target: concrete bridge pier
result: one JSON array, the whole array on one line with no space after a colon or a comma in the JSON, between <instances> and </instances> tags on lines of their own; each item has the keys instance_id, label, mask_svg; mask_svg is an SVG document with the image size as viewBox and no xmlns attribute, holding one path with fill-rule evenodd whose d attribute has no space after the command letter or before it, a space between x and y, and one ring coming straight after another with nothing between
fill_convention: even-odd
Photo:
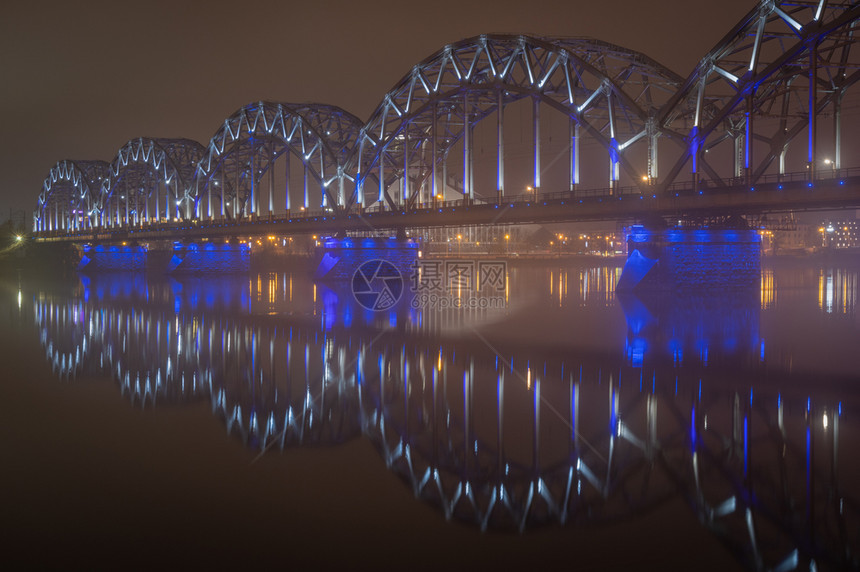
<instances>
[{"instance_id":1,"label":"concrete bridge pier","mask_svg":"<svg viewBox=\"0 0 860 572\"><path fill-rule=\"evenodd\" d=\"M640 225L633 225L627 237L628 257L617 285L618 291L671 290L696 290L749 288L760 283L761 242L758 231L749 229L703 228L694 229L680 228L653 230Z\"/></svg>"},{"instance_id":2,"label":"concrete bridge pier","mask_svg":"<svg viewBox=\"0 0 860 572\"><path fill-rule=\"evenodd\" d=\"M420 247L419 242L399 235L388 237L366 237L326 238L317 249L317 258L318 262L315 278L322 281L331 282L351 281L359 267L368 261L379 260L387 262L398 271L403 280L407 280L412 272L412 268L419 256Z\"/></svg>"},{"instance_id":3,"label":"concrete bridge pier","mask_svg":"<svg viewBox=\"0 0 860 572\"><path fill-rule=\"evenodd\" d=\"M162 274L203 273L225 273L248 272L250 264L250 246L235 242L219 244L209 242L199 243L185 243L181 242L149 244L124 243L120 245L86 245L82 246L78 270L86 273L109 272L146 272Z\"/></svg>"}]
</instances>

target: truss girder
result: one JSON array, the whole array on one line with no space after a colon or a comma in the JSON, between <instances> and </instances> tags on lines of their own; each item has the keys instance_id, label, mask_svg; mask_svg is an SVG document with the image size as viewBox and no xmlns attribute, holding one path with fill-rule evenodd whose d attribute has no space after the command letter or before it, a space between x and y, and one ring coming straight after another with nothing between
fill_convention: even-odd
<instances>
[{"instance_id":1,"label":"truss girder","mask_svg":"<svg viewBox=\"0 0 860 572\"><path fill-rule=\"evenodd\" d=\"M327 197L321 197L321 203L340 204L337 192L328 192L333 182L347 176L344 167L355 143L362 124L355 116L335 106L320 104L290 104L262 101L247 105L228 118L212 138L196 170L192 194L196 207L197 216L207 216L199 212L202 199L211 200L209 207L216 201L221 201L221 189L214 189L224 181L224 202L231 201L234 205L233 216L242 217L260 212L259 195L254 193L262 177L279 157L286 152L299 157L309 173L326 191Z\"/></svg>"},{"instance_id":2,"label":"truss girder","mask_svg":"<svg viewBox=\"0 0 860 572\"><path fill-rule=\"evenodd\" d=\"M119 151L104 190L91 189L82 199L89 221L48 221L43 212L54 182L44 184L33 222L37 232L129 219L133 209L126 204L117 212L116 184L128 182L137 200L150 195L152 186L170 182L169 199L184 205L173 216L241 218L261 213L260 181L269 172L269 214L273 214L274 163L286 152L299 157L304 167L304 205L308 208L307 179L315 180L321 190L317 205L338 210L380 202L395 210L436 197L441 185L474 200L473 131L478 122L497 119L497 189L483 189L478 198L504 194L504 107L522 100L532 100L534 188L540 188L540 111L546 108L569 123L570 191L579 187L579 140L593 141L608 154L610 195L622 172L642 191L666 190L692 173L692 186L753 184L775 169L782 175L789 146L806 144L808 173L813 180L822 158L817 140L820 121L833 118L832 169L841 169L841 111L844 94L860 79L860 52L853 48L860 6L848 0L761 0L703 59L685 80L643 54L593 39L492 35L469 38L445 47L413 67L385 96L366 124L338 107L321 104L287 104L261 101L247 105L228 118L203 150L187 140L137 139ZM81 178L57 166L48 178L52 181ZM634 168L646 146L647 169ZM676 145L665 160L661 140ZM729 162L718 150L733 144ZM288 174L285 209L290 210ZM456 175L452 180L447 170L449 159ZM462 151L459 157L450 156L455 146ZM389 191L399 182L399 195ZM196 160L192 177L187 168Z\"/></svg>"},{"instance_id":3,"label":"truss girder","mask_svg":"<svg viewBox=\"0 0 860 572\"><path fill-rule=\"evenodd\" d=\"M818 118L838 116L838 106L843 95L860 77L860 53L853 48L855 22L860 16L860 7L849 1L820 1L788 2L766 0L755 7L709 52L658 115L659 127L683 134L684 151L663 182L668 184L676 180L684 167L690 163L694 179L704 175L718 185L727 179L743 177L748 183L755 183L798 135L807 132L808 166L813 177L816 166L816 122ZM722 142L735 142L738 149L733 172L720 171L706 160L704 153ZM756 155L753 151L753 140L765 143L768 151Z\"/></svg>"},{"instance_id":4,"label":"truss girder","mask_svg":"<svg viewBox=\"0 0 860 572\"><path fill-rule=\"evenodd\" d=\"M103 161L62 160L52 167L44 181L38 200L34 220L37 230L77 230L91 228L95 221L100 199L102 182L108 177L109 165Z\"/></svg>"},{"instance_id":5,"label":"truss girder","mask_svg":"<svg viewBox=\"0 0 860 572\"><path fill-rule=\"evenodd\" d=\"M140 221L142 217L140 212L132 213L130 205L137 207L142 203L152 203L148 218L159 220L186 216L182 203L187 200L195 170L205 151L201 144L193 140L139 137L128 141L118 152L110 167L110 176L103 181L99 203L99 209L104 223L111 226L131 224L132 220Z\"/></svg>"},{"instance_id":6,"label":"truss girder","mask_svg":"<svg viewBox=\"0 0 860 572\"><path fill-rule=\"evenodd\" d=\"M376 193L364 187L372 180L379 186L378 198L384 197L389 186L407 173L408 184L418 186L429 177L434 165L442 161L452 147L478 122L511 102L529 97L555 109L585 130L638 179L625 156L624 149L649 132L650 118L681 84L683 79L641 54L609 44L582 39L559 39L518 36L491 35L467 39L446 47L417 65L389 91L362 131L357 156L352 165L358 178L358 201L372 202Z\"/></svg>"}]
</instances>

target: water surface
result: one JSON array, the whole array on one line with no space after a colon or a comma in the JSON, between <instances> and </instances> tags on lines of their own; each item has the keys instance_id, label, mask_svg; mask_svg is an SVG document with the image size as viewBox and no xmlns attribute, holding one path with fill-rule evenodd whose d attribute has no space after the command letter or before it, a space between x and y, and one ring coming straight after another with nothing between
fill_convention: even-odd
<instances>
[{"instance_id":1,"label":"water surface","mask_svg":"<svg viewBox=\"0 0 860 572\"><path fill-rule=\"evenodd\" d=\"M857 427L860 332L857 268L778 260L764 263L760 288L679 294L617 294L613 288L621 269L615 263L510 263L503 291L467 295L504 297L502 307L417 308L406 299L383 313L357 305L348 285L316 284L302 267L235 276L172 279L136 274L74 276L62 281L4 280L2 341L9 372L3 380L4 446L12 470L6 473L7 536L19 541L15 555L30 562L125 563L132 551L140 563L293 562L303 566L348 565L357 559L386 567L506 565L614 568L723 569L816 564L821 570L857 566ZM45 553L41 542L62 550Z\"/></svg>"}]
</instances>

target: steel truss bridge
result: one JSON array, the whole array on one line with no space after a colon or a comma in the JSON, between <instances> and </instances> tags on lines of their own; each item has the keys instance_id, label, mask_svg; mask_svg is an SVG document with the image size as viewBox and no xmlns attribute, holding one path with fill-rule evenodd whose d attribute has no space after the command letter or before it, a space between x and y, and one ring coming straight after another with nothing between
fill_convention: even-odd
<instances>
[{"instance_id":1,"label":"steel truss bridge","mask_svg":"<svg viewBox=\"0 0 860 572\"><path fill-rule=\"evenodd\" d=\"M827 0L761 1L706 55L686 79L641 53L591 39L485 35L450 44L413 67L386 95L366 123L339 107L323 104L251 103L227 118L205 146L189 139L132 138L112 161L68 160L57 162L45 179L34 214L33 231L39 239L87 240L256 234L272 232L327 232L447 225L634 218L655 215L769 211L860 206L860 162L843 152L843 135L858 131L851 88L860 78L860 53L853 48L860 9L855 2Z\"/></svg>"},{"instance_id":2,"label":"steel truss bridge","mask_svg":"<svg viewBox=\"0 0 860 572\"><path fill-rule=\"evenodd\" d=\"M755 375L749 385L727 390L725 377L702 381L701 372L652 372L592 362L528 366L525 356L494 360L487 347L434 345L425 339L351 330L322 332L312 323L294 325L230 311L228 305L214 317L192 312L175 313L169 296L155 288L144 298L135 290L102 298L41 296L33 300L33 312L47 360L61 379L93 374L112 376L130 402L141 407L205 401L230 432L255 451L331 445L355 438L371 439L387 467L401 476L418 500L435 504L443 515L483 528L521 530L548 523L582 526L634 518L678 497L685 498L702 527L719 537L748 568L758 570L843 569L859 567L857 529L860 513L855 482L842 478L840 455L855 430L841 404L794 388L763 385Z\"/></svg>"}]
</instances>

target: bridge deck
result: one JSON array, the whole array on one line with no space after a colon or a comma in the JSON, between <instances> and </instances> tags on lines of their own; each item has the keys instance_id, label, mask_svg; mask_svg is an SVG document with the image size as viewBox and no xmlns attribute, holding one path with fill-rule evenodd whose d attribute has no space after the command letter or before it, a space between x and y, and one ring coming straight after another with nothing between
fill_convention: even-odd
<instances>
[{"instance_id":1,"label":"bridge deck","mask_svg":"<svg viewBox=\"0 0 860 572\"><path fill-rule=\"evenodd\" d=\"M611 190L582 192L574 191L506 197L498 203L451 201L435 204L422 204L407 210L322 211L295 213L289 217L244 219L238 221L218 220L196 220L173 223L157 223L131 227L93 229L76 232L40 232L34 236L41 241L74 241L161 240L314 233L321 234L354 231L379 231L449 226L633 220L657 216L663 217L744 215L806 210L822 210L842 208L860 208L860 173L844 177L809 181L766 182L753 187L742 185L700 189L673 189L663 194L646 194Z\"/></svg>"}]
</instances>

